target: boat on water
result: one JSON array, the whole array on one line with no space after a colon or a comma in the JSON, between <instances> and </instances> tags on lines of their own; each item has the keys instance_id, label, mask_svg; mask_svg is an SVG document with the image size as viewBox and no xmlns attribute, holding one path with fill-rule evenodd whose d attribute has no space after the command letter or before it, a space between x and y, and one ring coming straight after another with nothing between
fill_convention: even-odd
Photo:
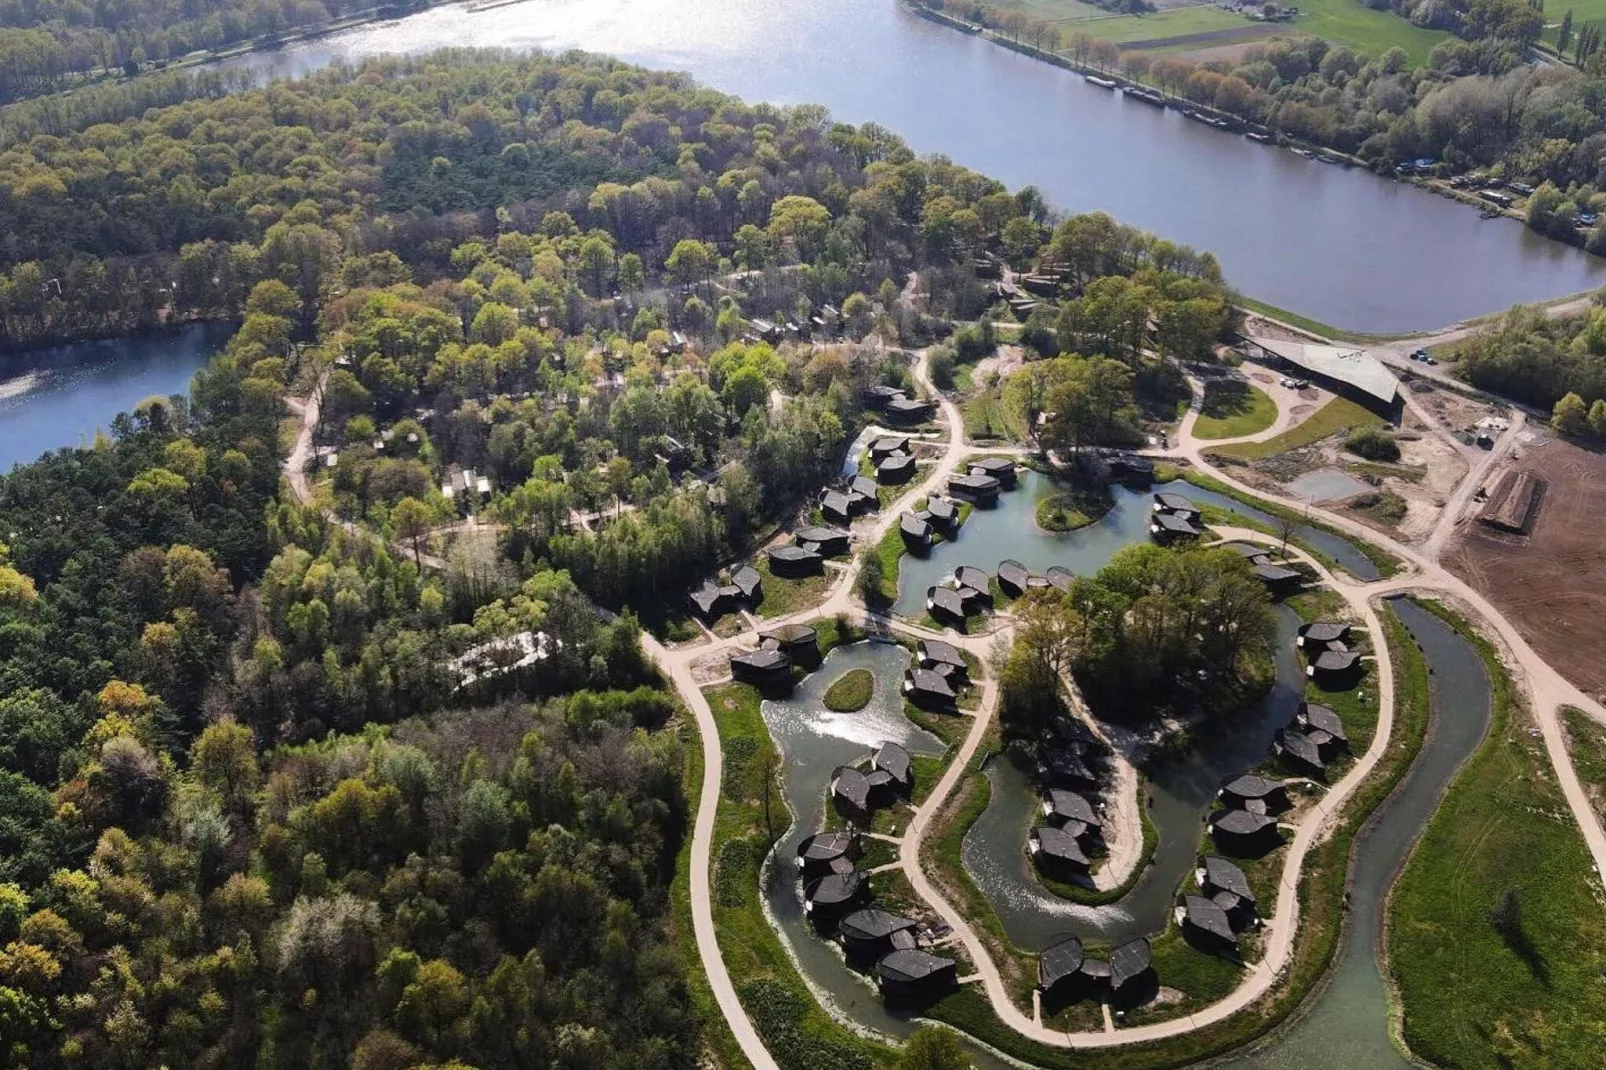
<instances>
[{"instance_id":1,"label":"boat on water","mask_svg":"<svg viewBox=\"0 0 1606 1070\"><path fill-rule=\"evenodd\" d=\"M1295 154L1308 159L1312 159L1316 158L1315 153L1308 149L1300 147L1294 147L1291 151Z\"/></svg>"},{"instance_id":2,"label":"boat on water","mask_svg":"<svg viewBox=\"0 0 1606 1070\"><path fill-rule=\"evenodd\" d=\"M1272 142L1272 137L1268 134L1257 131L1249 131L1244 135L1249 139L1256 142L1268 144Z\"/></svg>"},{"instance_id":3,"label":"boat on water","mask_svg":"<svg viewBox=\"0 0 1606 1070\"><path fill-rule=\"evenodd\" d=\"M1117 82L1109 78L1089 74L1085 76L1085 80L1089 83L1099 87L1113 90L1117 88Z\"/></svg>"},{"instance_id":4,"label":"boat on water","mask_svg":"<svg viewBox=\"0 0 1606 1070\"><path fill-rule=\"evenodd\" d=\"M1124 91L1127 96L1147 104L1162 108L1166 107L1166 101L1162 94L1155 90L1140 86L1127 86Z\"/></svg>"}]
</instances>

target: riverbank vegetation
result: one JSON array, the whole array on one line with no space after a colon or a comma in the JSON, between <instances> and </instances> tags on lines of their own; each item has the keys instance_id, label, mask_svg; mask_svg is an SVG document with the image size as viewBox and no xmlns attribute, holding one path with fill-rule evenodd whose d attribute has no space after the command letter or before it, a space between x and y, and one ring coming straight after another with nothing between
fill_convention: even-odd
<instances>
[{"instance_id":1,"label":"riverbank vegetation","mask_svg":"<svg viewBox=\"0 0 1606 1070\"><path fill-rule=\"evenodd\" d=\"M1595 302L1574 314L1551 317L1539 306L1524 306L1507 311L1489 329L1465 340L1457 345L1461 374L1474 386L1544 409L1554 409L1558 428L1569 434L1583 436L1606 434L1606 311Z\"/></svg>"},{"instance_id":2,"label":"riverbank vegetation","mask_svg":"<svg viewBox=\"0 0 1606 1070\"><path fill-rule=\"evenodd\" d=\"M1204 440L1234 438L1256 434L1271 427L1277 420L1277 406L1264 391L1246 382L1222 379L1206 383L1202 408L1193 428L1194 437Z\"/></svg>"},{"instance_id":3,"label":"riverbank vegetation","mask_svg":"<svg viewBox=\"0 0 1606 1070\"><path fill-rule=\"evenodd\" d=\"M1485 741L1454 780L1400 876L1388 903L1388 958L1403 1010L1403 1037L1411 1050L1439 1065L1475 1068L1538 1064L1581 1066L1593 1061L1606 1002L1599 981L1606 964L1606 924L1600 917L1601 882L1550 768L1543 741L1530 728L1528 713L1517 704L1498 654L1480 635L1461 629L1482 658L1492 691L1492 717Z\"/></svg>"}]
</instances>

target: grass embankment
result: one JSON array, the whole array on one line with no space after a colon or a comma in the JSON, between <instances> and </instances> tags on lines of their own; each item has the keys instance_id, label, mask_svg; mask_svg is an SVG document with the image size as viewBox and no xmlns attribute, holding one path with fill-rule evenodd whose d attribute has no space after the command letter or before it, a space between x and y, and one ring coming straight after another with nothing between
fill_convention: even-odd
<instances>
[{"instance_id":1,"label":"grass embankment","mask_svg":"<svg viewBox=\"0 0 1606 1070\"><path fill-rule=\"evenodd\" d=\"M1200 416L1195 422L1193 432L1196 438L1209 440L1234 438L1255 434L1274 426L1278 415L1277 407L1269 395L1257 387L1236 380L1219 380L1206 383Z\"/></svg>"},{"instance_id":2,"label":"grass embankment","mask_svg":"<svg viewBox=\"0 0 1606 1070\"><path fill-rule=\"evenodd\" d=\"M1011 441L1025 441L1026 431L1022 415L1005 401L1003 384L999 384L982 391L962 404L961 411L967 437L971 440L1001 439Z\"/></svg>"},{"instance_id":3,"label":"grass embankment","mask_svg":"<svg viewBox=\"0 0 1606 1070\"><path fill-rule=\"evenodd\" d=\"M1502 665L1488 641L1460 626L1482 657L1493 691L1492 719L1486 739L1454 780L1393 890L1388 911L1388 957L1403 1009L1403 1036L1411 1050L1436 1064L1474 1070L1522 1066L1598 1066L1606 1011L1606 919L1602 918L1600 882L1548 762L1542 740L1530 732L1530 720L1515 703Z\"/></svg>"},{"instance_id":4,"label":"grass embankment","mask_svg":"<svg viewBox=\"0 0 1606 1070\"><path fill-rule=\"evenodd\" d=\"M1179 477L1193 485L1213 491L1280 520L1290 520L1304 526L1323 531L1350 544L1376 566L1382 578L1389 578L1397 574L1404 566L1402 561L1386 550L1373 544L1368 540L1355 539L1319 519L1303 517L1298 511L1240 491L1209 475L1193 469L1185 469L1178 472ZM1296 535L1289 541L1332 571L1345 571L1331 558ZM1238 512L1231 512L1227 519L1233 524L1279 538L1281 533ZM1212 523L1213 506L1203 509L1206 523Z\"/></svg>"},{"instance_id":5,"label":"grass embankment","mask_svg":"<svg viewBox=\"0 0 1606 1070\"><path fill-rule=\"evenodd\" d=\"M1059 533L1077 530L1101 519L1113 507L1114 499L1108 487L1056 486L1035 503L1035 523L1044 531Z\"/></svg>"},{"instance_id":6,"label":"grass embankment","mask_svg":"<svg viewBox=\"0 0 1606 1070\"><path fill-rule=\"evenodd\" d=\"M1563 722L1575 771L1598 814L1606 818L1606 728L1581 711L1568 706L1563 712Z\"/></svg>"},{"instance_id":7,"label":"grass embankment","mask_svg":"<svg viewBox=\"0 0 1606 1070\"><path fill-rule=\"evenodd\" d=\"M843 674L830 684L823 696L823 703L827 709L836 712L854 712L865 708L873 694L875 681L874 675L869 669L855 668Z\"/></svg>"},{"instance_id":8,"label":"grass embankment","mask_svg":"<svg viewBox=\"0 0 1606 1070\"><path fill-rule=\"evenodd\" d=\"M1248 462L1272 457L1292 450L1309 446L1338 433L1360 427L1378 427L1383 425L1383 419L1364 407L1346 398L1335 397L1310 417L1280 434L1262 441L1224 445L1211 452L1230 459Z\"/></svg>"},{"instance_id":9,"label":"grass embankment","mask_svg":"<svg viewBox=\"0 0 1606 1070\"><path fill-rule=\"evenodd\" d=\"M818 1004L796 970L780 938L766 918L760 900L759 873L762 860L792 819L777 791L771 798L770 824L766 824L763 801L765 767L775 752L760 712L761 696L745 684L731 684L707 692L725 750L725 767L714 839L713 908L722 956L740 1000L773 1057L786 1070L815 1070L828 1066L865 1070L893 1065L892 1052L842 1027Z\"/></svg>"},{"instance_id":10,"label":"grass embankment","mask_svg":"<svg viewBox=\"0 0 1606 1070\"><path fill-rule=\"evenodd\" d=\"M1341 932L1350 855L1355 837L1371 813L1390 794L1419 751L1426 729L1429 709L1428 676L1422 657L1396 616L1385 608L1382 612L1395 671L1396 701L1394 733L1379 765L1342 812L1331 834L1308 853L1299 893L1301 909L1300 933L1283 984L1252 1013L1246 1013L1166 1041L1079 1052L1051 1048L1028 1041L1004 1027L976 992L962 991L939 1003L929 1014L962 1029L1013 1057L1052 1070L1153 1070L1190 1065L1246 1045L1280 1025L1313 989L1333 958Z\"/></svg>"},{"instance_id":11,"label":"grass embankment","mask_svg":"<svg viewBox=\"0 0 1606 1070\"><path fill-rule=\"evenodd\" d=\"M771 570L768 556L761 554L752 566L761 574L763 597L758 606L758 615L764 618L778 618L816 606L825 600L836 575L832 570L824 570L818 574L793 578L775 575Z\"/></svg>"}]
</instances>

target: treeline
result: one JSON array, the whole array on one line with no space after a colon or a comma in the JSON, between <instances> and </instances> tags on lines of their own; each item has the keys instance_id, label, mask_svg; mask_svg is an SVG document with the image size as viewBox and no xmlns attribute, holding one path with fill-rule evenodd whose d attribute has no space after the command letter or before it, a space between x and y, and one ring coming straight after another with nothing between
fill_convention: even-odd
<instances>
[{"instance_id":1,"label":"treeline","mask_svg":"<svg viewBox=\"0 0 1606 1070\"><path fill-rule=\"evenodd\" d=\"M1595 304L1581 314L1552 318L1540 308L1520 307L1507 312L1493 328L1458 345L1462 374L1475 386L1549 411L1569 395L1576 396L1585 416L1592 402L1606 398L1606 310ZM1567 429L1575 433L1582 430L1570 421Z\"/></svg>"},{"instance_id":2,"label":"treeline","mask_svg":"<svg viewBox=\"0 0 1606 1070\"><path fill-rule=\"evenodd\" d=\"M1061 681L1071 677L1100 718L1146 728L1168 715L1238 710L1244 697L1264 686L1275 622L1267 592L1241 556L1221 549L1175 551L1144 544L1119 551L1094 577L1078 577L1067 592L1049 588L1033 591L1014 605L1021 624L1001 677L1001 718L1010 732L1038 738L1062 706Z\"/></svg>"}]
</instances>

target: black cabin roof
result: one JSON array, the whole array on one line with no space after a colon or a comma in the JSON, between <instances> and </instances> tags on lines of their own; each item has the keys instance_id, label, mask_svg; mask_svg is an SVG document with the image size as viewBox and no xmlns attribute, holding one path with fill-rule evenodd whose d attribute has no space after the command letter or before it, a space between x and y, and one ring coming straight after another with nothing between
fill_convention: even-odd
<instances>
[{"instance_id":1,"label":"black cabin roof","mask_svg":"<svg viewBox=\"0 0 1606 1070\"><path fill-rule=\"evenodd\" d=\"M1218 856L1206 856L1202 861L1201 868L1204 874L1204 884L1208 887L1230 892L1242 899L1254 903L1255 897L1243 870L1233 862Z\"/></svg>"},{"instance_id":2,"label":"black cabin roof","mask_svg":"<svg viewBox=\"0 0 1606 1070\"><path fill-rule=\"evenodd\" d=\"M1300 635L1315 642L1327 643L1342 640L1348 635L1349 626L1340 622L1324 621L1316 621L1302 627L1299 631Z\"/></svg>"},{"instance_id":3,"label":"black cabin roof","mask_svg":"<svg viewBox=\"0 0 1606 1070\"><path fill-rule=\"evenodd\" d=\"M961 667L965 665L964 659L956 647L941 640L923 639L918 642L921 659L936 664L945 664Z\"/></svg>"},{"instance_id":4,"label":"black cabin roof","mask_svg":"<svg viewBox=\"0 0 1606 1070\"><path fill-rule=\"evenodd\" d=\"M997 574L1000 581L1007 581L1019 587L1025 586L1030 573L1024 564L1012 559L1005 559L998 564Z\"/></svg>"},{"instance_id":5,"label":"black cabin roof","mask_svg":"<svg viewBox=\"0 0 1606 1070\"><path fill-rule=\"evenodd\" d=\"M1187 515L1174 512L1159 512L1154 514L1154 522L1157 527L1165 530L1182 534L1199 534L1199 529Z\"/></svg>"},{"instance_id":6,"label":"black cabin roof","mask_svg":"<svg viewBox=\"0 0 1606 1070\"><path fill-rule=\"evenodd\" d=\"M833 873L822 877L810 884L806 891L806 898L809 904L832 905L850 902L861 893L866 878L859 870L852 870L843 874Z\"/></svg>"},{"instance_id":7,"label":"black cabin roof","mask_svg":"<svg viewBox=\"0 0 1606 1070\"><path fill-rule=\"evenodd\" d=\"M799 562L819 559L820 555L814 551L798 545L788 545L771 549L768 553L772 560Z\"/></svg>"},{"instance_id":8,"label":"black cabin roof","mask_svg":"<svg viewBox=\"0 0 1606 1070\"><path fill-rule=\"evenodd\" d=\"M875 753L873 760L873 766L888 773L900 783L907 783L911 776L911 758L908 751L897 743L888 741L881 744Z\"/></svg>"},{"instance_id":9,"label":"black cabin roof","mask_svg":"<svg viewBox=\"0 0 1606 1070\"><path fill-rule=\"evenodd\" d=\"M956 697L952 687L946 678L932 670L911 667L907 672L906 678L914 689L948 698Z\"/></svg>"},{"instance_id":10,"label":"black cabin roof","mask_svg":"<svg viewBox=\"0 0 1606 1070\"><path fill-rule=\"evenodd\" d=\"M825 543L847 538L847 533L837 529L821 526L812 526L796 531L795 536L799 542Z\"/></svg>"},{"instance_id":11,"label":"black cabin roof","mask_svg":"<svg viewBox=\"0 0 1606 1070\"><path fill-rule=\"evenodd\" d=\"M783 624L765 633L765 638L772 638L784 645L791 645L815 640L817 636L816 629L809 625L798 623Z\"/></svg>"},{"instance_id":12,"label":"black cabin roof","mask_svg":"<svg viewBox=\"0 0 1606 1070\"><path fill-rule=\"evenodd\" d=\"M895 451L884 456L877 466L879 470L884 472L895 471L911 466L914 462L913 456L907 452Z\"/></svg>"},{"instance_id":13,"label":"black cabin roof","mask_svg":"<svg viewBox=\"0 0 1606 1070\"><path fill-rule=\"evenodd\" d=\"M761 585L762 579L761 574L753 567L745 565L736 571L732 577L733 584L745 595L749 595Z\"/></svg>"},{"instance_id":14,"label":"black cabin roof","mask_svg":"<svg viewBox=\"0 0 1606 1070\"><path fill-rule=\"evenodd\" d=\"M922 981L946 971L956 970L954 961L916 949L902 949L894 951L882 959L877 966L878 975L883 980L908 983Z\"/></svg>"},{"instance_id":15,"label":"black cabin roof","mask_svg":"<svg viewBox=\"0 0 1606 1070\"><path fill-rule=\"evenodd\" d=\"M903 534L919 539L929 539L931 531L929 523L906 511L900 518L900 529Z\"/></svg>"},{"instance_id":16,"label":"black cabin roof","mask_svg":"<svg viewBox=\"0 0 1606 1070\"><path fill-rule=\"evenodd\" d=\"M798 857L817 862L828 862L846 855L851 852L855 839L854 834L847 829L828 832L822 832L806 838L799 845L797 853Z\"/></svg>"},{"instance_id":17,"label":"black cabin roof","mask_svg":"<svg viewBox=\"0 0 1606 1070\"><path fill-rule=\"evenodd\" d=\"M870 908L851 913L842 919L839 925L839 931L845 938L869 941L886 939L896 932L914 929L917 922L877 908Z\"/></svg>"},{"instance_id":18,"label":"black cabin roof","mask_svg":"<svg viewBox=\"0 0 1606 1070\"><path fill-rule=\"evenodd\" d=\"M1225 911L1211 899L1196 895L1184 895L1182 905L1186 922L1201 930L1226 941L1236 943L1236 937Z\"/></svg>"},{"instance_id":19,"label":"black cabin roof","mask_svg":"<svg viewBox=\"0 0 1606 1070\"><path fill-rule=\"evenodd\" d=\"M1045 796L1046 811L1053 816L1068 820L1079 821L1086 825L1097 827L1103 822L1090 802L1080 794L1065 789L1051 789Z\"/></svg>"},{"instance_id":20,"label":"black cabin roof","mask_svg":"<svg viewBox=\"0 0 1606 1070\"><path fill-rule=\"evenodd\" d=\"M766 671L783 669L791 665L791 657L782 650L762 647L753 651L731 656L731 665L738 665L751 669Z\"/></svg>"},{"instance_id":21,"label":"black cabin roof","mask_svg":"<svg viewBox=\"0 0 1606 1070\"><path fill-rule=\"evenodd\" d=\"M1218 548L1229 550L1251 561L1257 558L1269 556L1271 548L1257 544L1241 541L1235 541L1221 544Z\"/></svg>"},{"instance_id":22,"label":"black cabin roof","mask_svg":"<svg viewBox=\"0 0 1606 1070\"><path fill-rule=\"evenodd\" d=\"M1165 510L1186 512L1195 514L1200 511L1192 500L1182 495L1168 492L1159 492L1154 495L1154 502Z\"/></svg>"},{"instance_id":23,"label":"black cabin roof","mask_svg":"<svg viewBox=\"0 0 1606 1070\"><path fill-rule=\"evenodd\" d=\"M1276 824L1275 820L1267 815L1239 809L1231 809L1215 813L1210 819L1211 827L1215 830L1234 835L1252 835Z\"/></svg>"},{"instance_id":24,"label":"black cabin roof","mask_svg":"<svg viewBox=\"0 0 1606 1070\"><path fill-rule=\"evenodd\" d=\"M1039 955L1038 983L1041 988L1049 988L1058 982L1074 975L1081 969L1085 956L1082 943L1077 937L1070 937L1042 950Z\"/></svg>"},{"instance_id":25,"label":"black cabin roof","mask_svg":"<svg viewBox=\"0 0 1606 1070\"><path fill-rule=\"evenodd\" d=\"M1338 672L1345 671L1353 667L1361 656L1357 652L1344 650L1335 650L1331 648L1322 652L1312 663L1315 668L1329 672Z\"/></svg>"},{"instance_id":26,"label":"black cabin roof","mask_svg":"<svg viewBox=\"0 0 1606 1070\"><path fill-rule=\"evenodd\" d=\"M1083 864L1088 864L1089 860L1081 844L1077 839L1072 827L1079 827L1085 830L1085 825L1076 821L1069 821L1065 830L1051 826L1037 826L1032 829L1029 836L1037 845L1040 852L1047 857Z\"/></svg>"},{"instance_id":27,"label":"black cabin roof","mask_svg":"<svg viewBox=\"0 0 1606 1070\"><path fill-rule=\"evenodd\" d=\"M958 509L952 502L936 496L932 496L928 498L925 510L933 519L946 522L953 519Z\"/></svg>"},{"instance_id":28,"label":"black cabin roof","mask_svg":"<svg viewBox=\"0 0 1606 1070\"><path fill-rule=\"evenodd\" d=\"M974 459L968 465L973 471L978 469L988 474L1013 471L1016 465L1013 459L1000 456L990 456Z\"/></svg>"},{"instance_id":29,"label":"black cabin roof","mask_svg":"<svg viewBox=\"0 0 1606 1070\"><path fill-rule=\"evenodd\" d=\"M949 487L959 487L975 491L997 490L999 486L999 481L990 475L970 473L970 474L952 476L949 480Z\"/></svg>"},{"instance_id":30,"label":"black cabin roof","mask_svg":"<svg viewBox=\"0 0 1606 1070\"><path fill-rule=\"evenodd\" d=\"M850 766L845 766L838 771L832 786L833 794L858 809L864 809L868 804L870 788L867 776L859 770Z\"/></svg>"},{"instance_id":31,"label":"black cabin roof","mask_svg":"<svg viewBox=\"0 0 1606 1070\"><path fill-rule=\"evenodd\" d=\"M965 601L959 592L953 589L944 587L934 587L928 590L928 598L934 608L938 608L958 617L963 617L965 613Z\"/></svg>"},{"instance_id":32,"label":"black cabin roof","mask_svg":"<svg viewBox=\"0 0 1606 1070\"><path fill-rule=\"evenodd\" d=\"M1252 570L1257 577L1265 582L1272 583L1282 582L1299 578L1299 573L1292 569L1279 565L1268 563L1260 563L1254 565Z\"/></svg>"},{"instance_id":33,"label":"black cabin roof","mask_svg":"<svg viewBox=\"0 0 1606 1070\"><path fill-rule=\"evenodd\" d=\"M1139 976L1149 969L1152 959L1149 940L1140 938L1118 946L1111 952L1110 959L1112 987L1118 988L1127 982Z\"/></svg>"},{"instance_id":34,"label":"black cabin roof","mask_svg":"<svg viewBox=\"0 0 1606 1070\"><path fill-rule=\"evenodd\" d=\"M877 485L874 480L867 476L860 475L853 478L849 486L850 491L861 495L868 499L876 500L878 495Z\"/></svg>"},{"instance_id":35,"label":"black cabin roof","mask_svg":"<svg viewBox=\"0 0 1606 1070\"><path fill-rule=\"evenodd\" d=\"M1335 739L1348 741L1340 716L1336 712L1325 706L1312 703L1304 703L1300 717L1308 727L1325 732Z\"/></svg>"},{"instance_id":36,"label":"black cabin roof","mask_svg":"<svg viewBox=\"0 0 1606 1070\"><path fill-rule=\"evenodd\" d=\"M956 568L954 575L956 583L960 586L972 588L983 592L987 591L990 585L988 574L978 567L971 565L961 565Z\"/></svg>"}]
</instances>

